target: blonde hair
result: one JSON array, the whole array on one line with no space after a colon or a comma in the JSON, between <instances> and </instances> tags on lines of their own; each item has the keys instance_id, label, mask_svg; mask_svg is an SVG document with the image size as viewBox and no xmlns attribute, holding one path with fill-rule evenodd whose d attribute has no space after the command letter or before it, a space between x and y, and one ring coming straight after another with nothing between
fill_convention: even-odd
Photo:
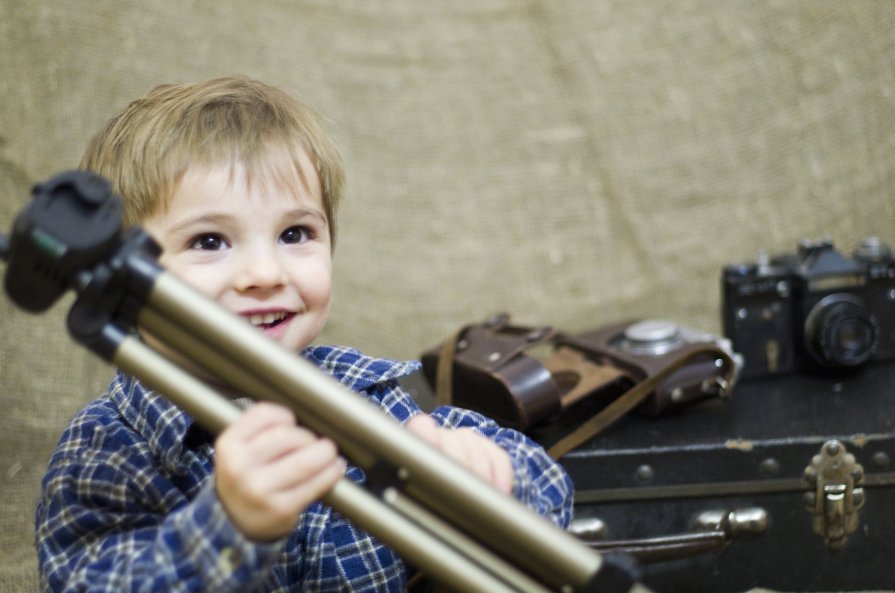
<instances>
[{"instance_id":1,"label":"blonde hair","mask_svg":"<svg viewBox=\"0 0 895 593\"><path fill-rule=\"evenodd\" d=\"M296 175L308 185L299 158L303 151L310 158L320 180L324 211L330 228L331 243L335 246L335 217L344 184L344 170L339 152L323 130L317 114L308 107L281 90L246 77L234 76L194 83L157 86L113 117L90 141L81 159L80 167L108 178L123 202L125 224L137 224L166 205L188 167L243 162L249 171L288 176ZM275 171L270 161L285 149L292 171Z\"/></svg>"}]
</instances>

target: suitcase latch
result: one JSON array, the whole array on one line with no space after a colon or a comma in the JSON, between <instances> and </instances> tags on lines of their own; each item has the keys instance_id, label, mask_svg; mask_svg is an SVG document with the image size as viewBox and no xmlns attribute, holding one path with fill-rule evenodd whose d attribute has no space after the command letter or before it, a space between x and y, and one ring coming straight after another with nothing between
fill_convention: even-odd
<instances>
[{"instance_id":1,"label":"suitcase latch","mask_svg":"<svg viewBox=\"0 0 895 593\"><path fill-rule=\"evenodd\" d=\"M803 478L809 489L805 496L806 509L813 515L813 525L815 532L822 536L828 549L835 551L840 550L844 545L848 536L856 530L858 525L858 511L865 503L864 492L862 486L864 473L861 464L857 463L854 456L846 451L844 444L837 440L831 440L826 442L804 471Z\"/></svg>"}]
</instances>

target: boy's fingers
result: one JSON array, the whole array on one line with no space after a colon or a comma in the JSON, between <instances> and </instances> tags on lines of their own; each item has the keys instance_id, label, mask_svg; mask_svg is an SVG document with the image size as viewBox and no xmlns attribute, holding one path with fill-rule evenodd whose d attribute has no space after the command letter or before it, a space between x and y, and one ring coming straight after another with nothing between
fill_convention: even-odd
<instances>
[{"instance_id":1,"label":"boy's fingers","mask_svg":"<svg viewBox=\"0 0 895 593\"><path fill-rule=\"evenodd\" d=\"M317 475L324 471L334 463L341 463L344 467L344 460L340 460L337 449L334 443L327 439L320 439L300 449L295 450L271 463L264 468L264 475L259 478L266 480L269 489L280 491L295 489L304 483L315 479Z\"/></svg>"},{"instance_id":2,"label":"boy's fingers","mask_svg":"<svg viewBox=\"0 0 895 593\"><path fill-rule=\"evenodd\" d=\"M420 414L409 421L407 427L415 434L504 493L511 493L514 477L512 464L507 453L495 443L468 428L462 428L458 430L448 430L437 426L431 416Z\"/></svg>"},{"instance_id":3,"label":"boy's fingers","mask_svg":"<svg viewBox=\"0 0 895 593\"><path fill-rule=\"evenodd\" d=\"M509 493L512 489L513 474L512 465L506 452L496 444L469 429L461 429L455 432L462 445L457 454L463 457L462 462L475 473L502 492Z\"/></svg>"},{"instance_id":4,"label":"boy's fingers","mask_svg":"<svg viewBox=\"0 0 895 593\"><path fill-rule=\"evenodd\" d=\"M315 501L320 499L345 473L345 461L337 457L320 471L294 488L267 493L258 505L238 507L234 510L224 505L238 529L248 538L254 541L271 541L288 535L294 528L303 510Z\"/></svg>"},{"instance_id":5,"label":"boy's fingers","mask_svg":"<svg viewBox=\"0 0 895 593\"><path fill-rule=\"evenodd\" d=\"M311 478L303 481L295 487L286 491L286 496L290 497L292 505L298 508L303 509L326 494L338 480L344 476L346 465L345 459L335 458L316 471Z\"/></svg>"},{"instance_id":6,"label":"boy's fingers","mask_svg":"<svg viewBox=\"0 0 895 593\"><path fill-rule=\"evenodd\" d=\"M443 429L439 428L429 414L418 414L406 423L406 427L418 437L437 448L440 446L440 433Z\"/></svg>"},{"instance_id":7,"label":"boy's fingers","mask_svg":"<svg viewBox=\"0 0 895 593\"><path fill-rule=\"evenodd\" d=\"M249 440L243 443L243 447L250 448L253 456L256 460L273 461L279 458L311 445L320 439L313 432L293 424L287 425L273 425L258 433Z\"/></svg>"},{"instance_id":8,"label":"boy's fingers","mask_svg":"<svg viewBox=\"0 0 895 593\"><path fill-rule=\"evenodd\" d=\"M489 443L493 445L491 452L491 483L500 491L507 494L511 493L513 488L514 476L513 466L508 454L504 450L494 443Z\"/></svg>"},{"instance_id":9,"label":"boy's fingers","mask_svg":"<svg viewBox=\"0 0 895 593\"><path fill-rule=\"evenodd\" d=\"M248 440L272 426L279 425L291 426L297 424L293 412L286 407L270 402L259 402L252 405L241 414L234 423L227 427L220 435L219 440L223 437L227 440L236 441L243 441Z\"/></svg>"}]
</instances>

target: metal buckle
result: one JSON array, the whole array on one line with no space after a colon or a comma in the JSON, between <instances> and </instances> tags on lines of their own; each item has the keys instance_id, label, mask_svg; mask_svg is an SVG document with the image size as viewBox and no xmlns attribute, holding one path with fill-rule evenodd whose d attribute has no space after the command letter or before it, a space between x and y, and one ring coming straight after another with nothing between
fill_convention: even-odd
<instances>
[{"instance_id":1,"label":"metal buckle","mask_svg":"<svg viewBox=\"0 0 895 593\"><path fill-rule=\"evenodd\" d=\"M835 551L840 549L845 545L848 535L854 532L858 525L858 512L865 502L864 490L862 486L864 474L862 465L857 463L854 456L846 451L844 444L837 440L831 440L826 442L804 471L803 478L811 490L805 494L806 510L813 515L814 531L822 536L828 549Z\"/></svg>"}]
</instances>

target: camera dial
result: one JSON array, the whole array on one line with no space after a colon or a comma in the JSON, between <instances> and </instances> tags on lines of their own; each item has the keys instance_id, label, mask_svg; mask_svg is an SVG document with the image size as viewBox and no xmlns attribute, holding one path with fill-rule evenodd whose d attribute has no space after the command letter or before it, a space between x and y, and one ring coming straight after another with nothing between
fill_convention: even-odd
<instances>
[{"instance_id":1,"label":"camera dial","mask_svg":"<svg viewBox=\"0 0 895 593\"><path fill-rule=\"evenodd\" d=\"M630 325L625 330L623 336L617 345L620 349L635 355L660 356L681 347L685 341L677 325L669 321L663 320L644 320Z\"/></svg>"},{"instance_id":2,"label":"camera dial","mask_svg":"<svg viewBox=\"0 0 895 593\"><path fill-rule=\"evenodd\" d=\"M863 238L861 244L854 250L853 255L854 259L864 262L872 263L885 262L892 260L892 252L888 245L879 238L875 236Z\"/></svg>"},{"instance_id":3,"label":"camera dial","mask_svg":"<svg viewBox=\"0 0 895 593\"><path fill-rule=\"evenodd\" d=\"M854 367L865 363L875 354L878 334L878 325L875 317L856 296L845 294L830 294L817 303L812 309L805 321L805 340L807 349L822 365L830 367Z\"/></svg>"}]
</instances>

